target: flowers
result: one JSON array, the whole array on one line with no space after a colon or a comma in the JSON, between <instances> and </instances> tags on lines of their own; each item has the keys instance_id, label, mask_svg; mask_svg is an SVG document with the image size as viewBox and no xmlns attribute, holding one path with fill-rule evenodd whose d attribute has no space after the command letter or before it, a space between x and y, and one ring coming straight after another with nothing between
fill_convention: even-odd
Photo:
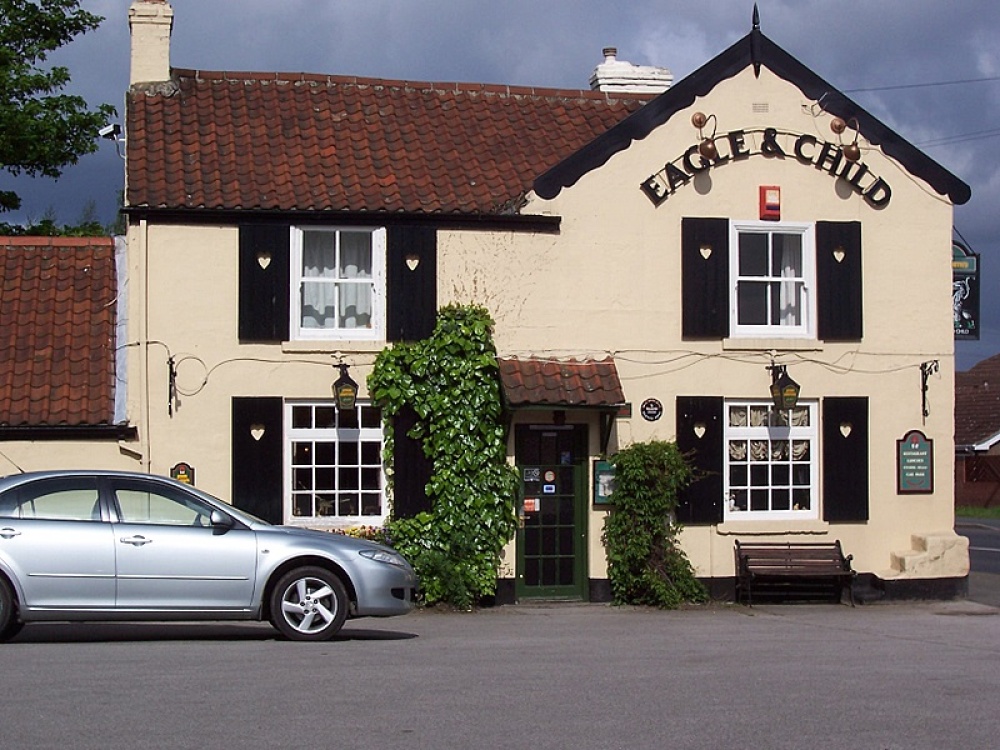
<instances>
[{"instance_id":1,"label":"flowers","mask_svg":"<svg viewBox=\"0 0 1000 750\"><path fill-rule=\"evenodd\" d=\"M383 526L363 525L344 528L329 529L332 533L336 533L360 539L377 542L391 547L391 538L388 526Z\"/></svg>"}]
</instances>

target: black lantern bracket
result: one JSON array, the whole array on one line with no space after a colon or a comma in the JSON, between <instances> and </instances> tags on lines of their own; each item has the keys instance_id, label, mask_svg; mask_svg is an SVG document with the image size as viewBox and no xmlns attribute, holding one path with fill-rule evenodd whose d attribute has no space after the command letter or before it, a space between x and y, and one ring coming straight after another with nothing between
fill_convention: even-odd
<instances>
[{"instance_id":1,"label":"black lantern bracket","mask_svg":"<svg viewBox=\"0 0 1000 750\"><path fill-rule=\"evenodd\" d=\"M928 381L930 376L939 372L939 360L932 360L921 363L920 367L921 375L921 385L922 415L925 422L930 413L927 392L928 394Z\"/></svg>"}]
</instances>

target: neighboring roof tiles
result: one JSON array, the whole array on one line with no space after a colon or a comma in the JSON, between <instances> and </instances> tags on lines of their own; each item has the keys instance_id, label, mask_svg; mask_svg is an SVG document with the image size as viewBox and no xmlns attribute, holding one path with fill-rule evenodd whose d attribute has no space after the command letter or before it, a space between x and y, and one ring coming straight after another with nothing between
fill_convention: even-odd
<instances>
[{"instance_id":1,"label":"neighboring roof tiles","mask_svg":"<svg viewBox=\"0 0 1000 750\"><path fill-rule=\"evenodd\" d=\"M977 445L994 441L1000 434L1000 355L996 355L977 364L968 371L956 372L955 403L955 445L960 448Z\"/></svg>"},{"instance_id":2,"label":"neighboring roof tiles","mask_svg":"<svg viewBox=\"0 0 1000 750\"><path fill-rule=\"evenodd\" d=\"M651 96L470 84L422 83L334 76L208 72L174 69L171 83L132 87L127 96L128 206L170 209L233 209L482 214L497 213L531 189L535 176L548 169L642 106Z\"/></svg>"},{"instance_id":3,"label":"neighboring roof tiles","mask_svg":"<svg viewBox=\"0 0 1000 750\"><path fill-rule=\"evenodd\" d=\"M956 204L965 204L971 196L970 187L817 75L761 33L758 27L749 34L626 119L554 167L538 177L533 187L541 198L552 199L565 187L573 185L586 173L603 165L616 153L628 148L634 141L643 139L676 113L692 105L696 99L706 96L720 83L753 66L757 71L762 66L797 87L810 99L822 102L823 110L848 122L856 121L864 138L898 161L911 173L926 181L939 193L947 196Z\"/></svg>"},{"instance_id":4,"label":"neighboring roof tiles","mask_svg":"<svg viewBox=\"0 0 1000 750\"><path fill-rule=\"evenodd\" d=\"M0 265L1 273L0 310L0 426L88 426L109 424L114 420L116 280L114 241L109 238L21 237L0 237Z\"/></svg>"},{"instance_id":5,"label":"neighboring roof tiles","mask_svg":"<svg viewBox=\"0 0 1000 750\"><path fill-rule=\"evenodd\" d=\"M533 358L523 359L514 357L498 359L506 402L512 407L535 406L570 407L616 407L625 403L623 391L613 357L602 360L546 360Z\"/></svg>"}]
</instances>

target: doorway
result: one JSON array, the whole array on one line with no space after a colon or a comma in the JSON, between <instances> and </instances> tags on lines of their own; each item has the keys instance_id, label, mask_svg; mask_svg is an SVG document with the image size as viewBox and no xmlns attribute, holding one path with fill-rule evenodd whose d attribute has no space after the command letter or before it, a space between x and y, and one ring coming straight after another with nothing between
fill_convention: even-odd
<instances>
[{"instance_id":1,"label":"doorway","mask_svg":"<svg viewBox=\"0 0 1000 750\"><path fill-rule=\"evenodd\" d=\"M518 598L534 598L580 600L587 599L587 447L588 429L586 425L517 425L515 433L515 458L520 478L520 527L517 538L516 594Z\"/></svg>"}]
</instances>

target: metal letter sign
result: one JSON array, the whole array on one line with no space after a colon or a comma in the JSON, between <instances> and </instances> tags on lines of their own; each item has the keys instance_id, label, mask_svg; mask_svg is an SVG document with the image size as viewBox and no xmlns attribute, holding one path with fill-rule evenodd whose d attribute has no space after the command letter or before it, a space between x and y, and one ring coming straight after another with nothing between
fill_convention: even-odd
<instances>
[{"instance_id":1,"label":"metal letter sign","mask_svg":"<svg viewBox=\"0 0 1000 750\"><path fill-rule=\"evenodd\" d=\"M979 340L980 298L980 256L973 252L960 242L953 241L953 300L954 336L956 340Z\"/></svg>"}]
</instances>

